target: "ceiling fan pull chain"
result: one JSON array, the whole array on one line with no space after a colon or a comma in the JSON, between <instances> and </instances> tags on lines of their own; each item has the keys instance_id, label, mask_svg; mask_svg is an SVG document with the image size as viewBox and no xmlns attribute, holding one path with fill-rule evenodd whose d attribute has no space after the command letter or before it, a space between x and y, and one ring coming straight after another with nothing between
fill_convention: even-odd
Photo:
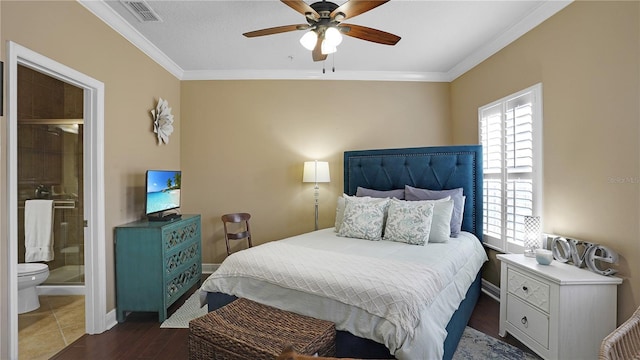
<instances>
[{"instance_id":1,"label":"ceiling fan pull chain","mask_svg":"<svg viewBox=\"0 0 640 360\"><path fill-rule=\"evenodd\" d=\"M335 73L335 52L332 57L332 72Z\"/></svg>"}]
</instances>

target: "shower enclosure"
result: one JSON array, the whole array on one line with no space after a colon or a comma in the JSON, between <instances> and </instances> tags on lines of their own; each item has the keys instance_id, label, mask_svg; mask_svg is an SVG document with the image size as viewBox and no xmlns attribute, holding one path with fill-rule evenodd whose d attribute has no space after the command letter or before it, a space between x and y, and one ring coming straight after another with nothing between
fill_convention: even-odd
<instances>
[{"instance_id":1,"label":"shower enclosure","mask_svg":"<svg viewBox=\"0 0 640 360\"><path fill-rule=\"evenodd\" d=\"M84 285L84 220L83 197L83 90L24 66L19 65L18 70L18 229L18 261L25 262L24 211L25 200L33 199L52 199L54 204L53 235L54 260L48 262L50 275L43 285Z\"/></svg>"}]
</instances>

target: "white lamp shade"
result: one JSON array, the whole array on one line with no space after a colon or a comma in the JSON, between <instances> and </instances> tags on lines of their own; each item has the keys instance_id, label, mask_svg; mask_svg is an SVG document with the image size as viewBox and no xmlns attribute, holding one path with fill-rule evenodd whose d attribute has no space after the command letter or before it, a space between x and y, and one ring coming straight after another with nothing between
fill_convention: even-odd
<instances>
[{"instance_id":1,"label":"white lamp shade","mask_svg":"<svg viewBox=\"0 0 640 360\"><path fill-rule=\"evenodd\" d=\"M315 48L318 37L315 31L308 31L301 37L300 41L301 45L307 49L307 50L311 51Z\"/></svg>"},{"instance_id":2,"label":"white lamp shade","mask_svg":"<svg viewBox=\"0 0 640 360\"><path fill-rule=\"evenodd\" d=\"M303 178L303 182L322 183L330 182L330 177L329 166L328 162L322 161L308 161L304 163Z\"/></svg>"},{"instance_id":3,"label":"white lamp shade","mask_svg":"<svg viewBox=\"0 0 640 360\"><path fill-rule=\"evenodd\" d=\"M335 53L337 50L336 46L334 46L329 42L326 39L322 41L321 48L321 53L324 55Z\"/></svg>"},{"instance_id":4,"label":"white lamp shade","mask_svg":"<svg viewBox=\"0 0 640 360\"><path fill-rule=\"evenodd\" d=\"M329 45L336 47L341 43L343 39L342 35L339 30L334 27L329 27L325 32L325 42L328 42L328 46Z\"/></svg>"}]
</instances>

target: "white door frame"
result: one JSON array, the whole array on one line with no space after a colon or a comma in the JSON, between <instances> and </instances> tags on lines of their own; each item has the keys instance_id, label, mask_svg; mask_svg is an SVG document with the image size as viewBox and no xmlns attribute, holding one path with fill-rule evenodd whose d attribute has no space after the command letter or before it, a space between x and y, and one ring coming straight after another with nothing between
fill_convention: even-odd
<instances>
[{"instance_id":1,"label":"white door frame","mask_svg":"<svg viewBox=\"0 0 640 360\"><path fill-rule=\"evenodd\" d=\"M9 286L9 321L8 325L9 343L9 359L18 359L18 330L17 267L18 257L17 232L18 198L17 155L18 149L17 126L17 65L23 65L83 89L84 93L84 206L84 218L89 222L84 232L85 242L84 250L85 262L85 325L87 334L97 334L106 330L106 292L105 227L104 164L104 84L88 76L55 61L12 42L8 42L7 47L7 112L9 117L7 123L7 197L8 231L4 234L8 240L7 261L9 265L8 278L4 280Z\"/></svg>"}]
</instances>

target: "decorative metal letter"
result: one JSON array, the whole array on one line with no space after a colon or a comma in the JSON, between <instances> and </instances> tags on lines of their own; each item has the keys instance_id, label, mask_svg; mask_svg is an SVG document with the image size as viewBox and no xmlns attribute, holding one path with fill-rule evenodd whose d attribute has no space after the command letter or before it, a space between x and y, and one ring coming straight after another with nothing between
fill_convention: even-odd
<instances>
[{"instance_id":1,"label":"decorative metal letter","mask_svg":"<svg viewBox=\"0 0 640 360\"><path fill-rule=\"evenodd\" d=\"M554 237L551 247L553 255L556 260L563 263L572 262L574 266L579 267L586 265L590 271L606 276L615 274L617 270L610 268L604 269L600 269L598 265L602 262L613 264L618 262L618 254L609 248L601 245L573 239L569 239L562 237Z\"/></svg>"},{"instance_id":2,"label":"decorative metal letter","mask_svg":"<svg viewBox=\"0 0 640 360\"><path fill-rule=\"evenodd\" d=\"M618 259L618 255L608 247L600 245L596 245L588 249L586 266L592 271L599 274L607 276L615 274L617 270L610 268L603 270L598 267L598 261L608 263L617 263ZM597 254L601 254L598 256Z\"/></svg>"},{"instance_id":3,"label":"decorative metal letter","mask_svg":"<svg viewBox=\"0 0 640 360\"><path fill-rule=\"evenodd\" d=\"M569 239L569 245L570 245L573 264L578 267L582 267L584 262L585 256L590 248L594 247L594 244L573 239ZM583 251L581 255L579 251L578 246L582 246Z\"/></svg>"},{"instance_id":4,"label":"decorative metal letter","mask_svg":"<svg viewBox=\"0 0 640 360\"><path fill-rule=\"evenodd\" d=\"M553 239L552 248L552 252L555 259L560 262L564 263L568 262L571 258L571 250L569 244L565 238L561 237L557 237Z\"/></svg>"}]
</instances>

